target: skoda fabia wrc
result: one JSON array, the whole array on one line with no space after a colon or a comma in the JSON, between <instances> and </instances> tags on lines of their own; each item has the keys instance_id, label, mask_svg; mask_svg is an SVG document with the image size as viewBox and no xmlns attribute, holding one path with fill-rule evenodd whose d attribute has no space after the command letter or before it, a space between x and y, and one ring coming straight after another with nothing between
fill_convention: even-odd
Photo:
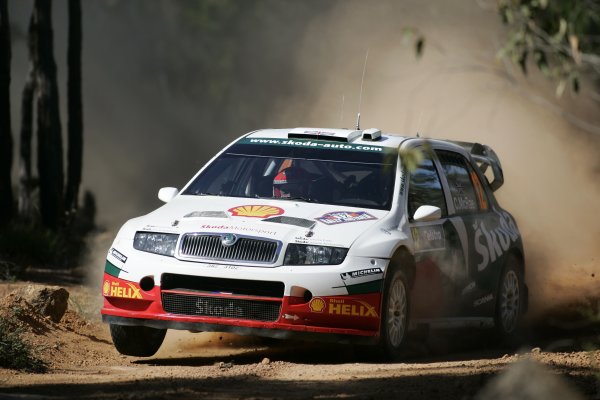
<instances>
[{"instance_id":1,"label":"skoda fabia wrc","mask_svg":"<svg viewBox=\"0 0 600 400\"><path fill-rule=\"evenodd\" d=\"M410 329L425 327L493 327L505 337L515 333L528 304L522 241L514 218L500 206L492 193L504 183L500 160L490 147L480 144L388 135L376 129L357 130L298 128L260 130L242 136L218 153L182 189L162 188L157 195L166 204L149 214L124 223L108 252L103 278L103 321L109 324L113 341L119 353L137 356L151 356L160 348L167 329L229 332L278 338L296 337L363 344L391 359L398 357Z\"/></svg>"}]
</instances>

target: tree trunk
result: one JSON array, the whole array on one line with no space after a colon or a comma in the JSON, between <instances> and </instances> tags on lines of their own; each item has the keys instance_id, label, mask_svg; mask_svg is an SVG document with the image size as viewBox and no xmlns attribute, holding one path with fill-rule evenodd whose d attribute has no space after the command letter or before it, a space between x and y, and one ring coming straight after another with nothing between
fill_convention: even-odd
<instances>
[{"instance_id":1,"label":"tree trunk","mask_svg":"<svg viewBox=\"0 0 600 400\"><path fill-rule=\"evenodd\" d=\"M19 188L18 209L20 217L27 221L33 219L33 211L31 195L32 185L31 160L31 156L33 125L33 107L34 93L36 86L36 74L34 62L37 44L34 33L34 18L32 13L29 25L27 42L30 62L30 67L27 79L22 94L20 142L19 151L20 162L19 167Z\"/></svg>"},{"instance_id":2,"label":"tree trunk","mask_svg":"<svg viewBox=\"0 0 600 400\"><path fill-rule=\"evenodd\" d=\"M76 211L78 207L78 196L81 179L83 142L83 118L82 99L81 76L81 55L82 41L81 6L80 0L69 0L69 17L68 50L67 60L68 64L68 151L67 182L65 200L67 212Z\"/></svg>"},{"instance_id":3,"label":"tree trunk","mask_svg":"<svg viewBox=\"0 0 600 400\"><path fill-rule=\"evenodd\" d=\"M6 223L12 218L13 210L13 196L11 179L12 159L12 141L10 105L10 80L11 44L7 0L0 0L0 226Z\"/></svg>"},{"instance_id":4,"label":"tree trunk","mask_svg":"<svg viewBox=\"0 0 600 400\"><path fill-rule=\"evenodd\" d=\"M49 228L56 228L60 225L63 215L63 192L64 188L62 143L56 66L53 54L53 34L51 22L51 0L35 0L34 11L34 33L37 44L37 54L34 60L37 81L36 100L38 151L37 166L38 170L40 193L40 210L42 223Z\"/></svg>"}]
</instances>

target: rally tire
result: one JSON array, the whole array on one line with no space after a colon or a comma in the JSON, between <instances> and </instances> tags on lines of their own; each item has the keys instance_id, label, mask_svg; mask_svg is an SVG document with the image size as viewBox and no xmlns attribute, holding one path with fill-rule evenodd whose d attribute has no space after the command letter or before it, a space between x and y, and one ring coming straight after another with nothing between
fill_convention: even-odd
<instances>
[{"instance_id":1,"label":"rally tire","mask_svg":"<svg viewBox=\"0 0 600 400\"><path fill-rule=\"evenodd\" d=\"M384 353L384 357L389 360L396 360L400 358L405 344L408 332L409 316L409 290L408 280L403 270L395 268L390 271L391 275L386 279L386 283L383 294L384 298L382 303L381 318L380 345Z\"/></svg>"},{"instance_id":2,"label":"rally tire","mask_svg":"<svg viewBox=\"0 0 600 400\"><path fill-rule=\"evenodd\" d=\"M392 268L386 278L383 294L382 306L380 314L381 319L380 326L380 334L376 345L372 346L357 346L355 352L360 359L367 361L396 361L400 359L404 353L404 349L408 335L409 313L409 288L408 279L404 271L399 268Z\"/></svg>"},{"instance_id":3,"label":"rally tire","mask_svg":"<svg viewBox=\"0 0 600 400\"><path fill-rule=\"evenodd\" d=\"M125 355L141 357L149 357L155 354L162 344L166 333L166 329L159 329L142 326L130 326L110 324L110 329L112 340L118 352Z\"/></svg>"},{"instance_id":4,"label":"rally tire","mask_svg":"<svg viewBox=\"0 0 600 400\"><path fill-rule=\"evenodd\" d=\"M495 315L495 324L497 333L500 339L507 344L516 344L523 333L522 328L522 318L526 307L527 295L524 280L524 275L520 266L519 260L514 255L510 254L501 275L498 287Z\"/></svg>"}]
</instances>

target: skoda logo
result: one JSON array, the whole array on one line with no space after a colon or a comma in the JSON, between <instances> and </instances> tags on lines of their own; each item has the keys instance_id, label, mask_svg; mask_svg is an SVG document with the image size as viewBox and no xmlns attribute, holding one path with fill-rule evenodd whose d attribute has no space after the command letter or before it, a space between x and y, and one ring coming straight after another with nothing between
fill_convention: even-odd
<instances>
[{"instance_id":1,"label":"skoda logo","mask_svg":"<svg viewBox=\"0 0 600 400\"><path fill-rule=\"evenodd\" d=\"M225 234L221 236L221 241L222 245L228 247L234 245L238 239L236 235L232 234Z\"/></svg>"}]
</instances>

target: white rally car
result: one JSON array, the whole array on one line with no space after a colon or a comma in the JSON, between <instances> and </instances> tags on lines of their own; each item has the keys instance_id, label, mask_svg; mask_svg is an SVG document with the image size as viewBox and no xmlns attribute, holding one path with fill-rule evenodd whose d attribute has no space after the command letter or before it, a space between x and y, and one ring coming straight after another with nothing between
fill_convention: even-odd
<instances>
[{"instance_id":1,"label":"white rally car","mask_svg":"<svg viewBox=\"0 0 600 400\"><path fill-rule=\"evenodd\" d=\"M119 353L148 357L158 350L168 329L230 332L279 338L293 337L370 344L375 351L393 359L398 356L410 328L422 326L445 327L459 326L494 327L503 335L513 334L528 304L521 236L512 216L500 207L492 193L504 183L498 157L487 145L384 135L378 129L356 130L298 128L260 130L242 136L219 153L181 190L163 187L157 196L167 204L145 216L129 220L119 232L107 256L103 284L103 321L110 324L113 341Z\"/></svg>"}]
</instances>

